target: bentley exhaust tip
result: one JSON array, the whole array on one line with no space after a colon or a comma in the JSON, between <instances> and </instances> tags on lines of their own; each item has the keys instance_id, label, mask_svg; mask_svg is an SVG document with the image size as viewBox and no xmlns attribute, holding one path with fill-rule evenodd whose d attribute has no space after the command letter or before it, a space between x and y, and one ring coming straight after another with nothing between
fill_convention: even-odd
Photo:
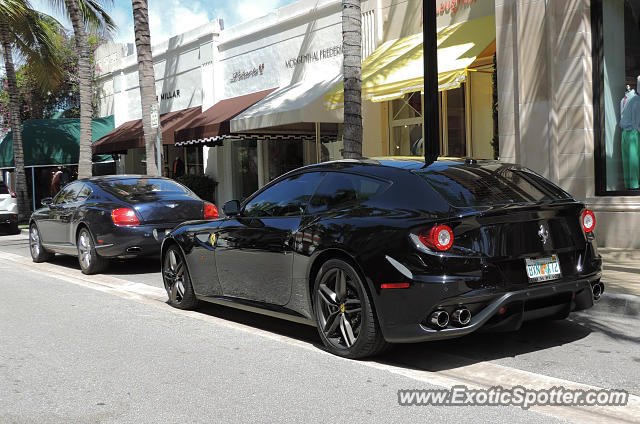
<instances>
[{"instance_id":1,"label":"bentley exhaust tip","mask_svg":"<svg viewBox=\"0 0 640 424\"><path fill-rule=\"evenodd\" d=\"M597 283L593 285L592 289L593 297L593 301L595 302L599 301L603 292L604 285L601 283Z\"/></svg>"},{"instance_id":2,"label":"bentley exhaust tip","mask_svg":"<svg viewBox=\"0 0 640 424\"><path fill-rule=\"evenodd\" d=\"M430 324L436 329L440 329L444 328L448 325L449 321L449 315L446 311L442 310L438 310L433 313L432 314L429 319Z\"/></svg>"},{"instance_id":3,"label":"bentley exhaust tip","mask_svg":"<svg viewBox=\"0 0 640 424\"><path fill-rule=\"evenodd\" d=\"M452 315L452 319L455 323L459 325L464 325L462 326L469 324L471 320L471 312L466 308L461 308L454 310L454 311Z\"/></svg>"}]
</instances>

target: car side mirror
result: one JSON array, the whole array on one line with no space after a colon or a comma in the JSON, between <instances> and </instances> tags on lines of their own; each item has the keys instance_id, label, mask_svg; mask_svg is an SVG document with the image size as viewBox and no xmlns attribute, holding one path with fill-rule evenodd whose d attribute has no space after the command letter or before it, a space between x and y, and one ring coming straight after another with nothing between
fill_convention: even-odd
<instances>
[{"instance_id":1,"label":"car side mirror","mask_svg":"<svg viewBox=\"0 0 640 424\"><path fill-rule=\"evenodd\" d=\"M238 200L233 200L226 202L223 207L223 211L226 216L234 216L239 215L240 211L240 204Z\"/></svg>"},{"instance_id":2,"label":"car side mirror","mask_svg":"<svg viewBox=\"0 0 640 424\"><path fill-rule=\"evenodd\" d=\"M53 203L53 199L50 197L46 197L48 198L42 198L40 202L42 206L48 206L52 204Z\"/></svg>"}]
</instances>

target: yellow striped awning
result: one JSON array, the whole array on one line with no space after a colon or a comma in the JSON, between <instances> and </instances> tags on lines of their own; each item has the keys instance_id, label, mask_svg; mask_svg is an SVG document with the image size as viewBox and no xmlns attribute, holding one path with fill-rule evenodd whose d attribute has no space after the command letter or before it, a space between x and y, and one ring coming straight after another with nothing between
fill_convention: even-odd
<instances>
[{"instance_id":1,"label":"yellow striped awning","mask_svg":"<svg viewBox=\"0 0 640 424\"><path fill-rule=\"evenodd\" d=\"M388 41L376 49L362 64L362 98L377 102L390 100L401 97L406 93L423 91L424 83L423 50L423 34L420 33L400 39ZM438 85L440 91L459 87L466 78L467 69L475 60L495 39L495 17L493 15L445 27L437 33L438 57ZM343 107L343 86L341 82L325 95L325 106L331 109Z\"/></svg>"}]
</instances>

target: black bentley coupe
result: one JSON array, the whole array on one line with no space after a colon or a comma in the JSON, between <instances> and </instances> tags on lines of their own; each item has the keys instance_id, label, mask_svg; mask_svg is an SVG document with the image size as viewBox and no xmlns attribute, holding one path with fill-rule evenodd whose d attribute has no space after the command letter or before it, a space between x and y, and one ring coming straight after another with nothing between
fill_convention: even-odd
<instances>
[{"instance_id":1,"label":"black bentley coupe","mask_svg":"<svg viewBox=\"0 0 640 424\"><path fill-rule=\"evenodd\" d=\"M56 253L77 255L82 272L86 274L102 272L108 264L108 258L131 258L139 256L159 254L162 240L173 227L187 220L218 218L218 211L214 205L201 199L188 188L168 178L133 175L120 175L87 178L73 182L65 186L53 199L47 198L42 200L43 208L36 210L31 216L29 233L30 251L34 263L48 260Z\"/></svg>"},{"instance_id":2,"label":"black bentley coupe","mask_svg":"<svg viewBox=\"0 0 640 424\"><path fill-rule=\"evenodd\" d=\"M605 289L600 281L602 263L594 239L595 215L557 186L527 168L493 161L440 160L426 166L424 161L403 159L367 159L324 163L300 168L279 177L243 202L231 201L224 205L224 219L183 223L167 235L162 244L163 280L172 306L184 309L194 308L200 299L315 325L328 351L353 359L379 353L390 343L415 342L458 337L480 329L517 330L525 320L566 317L572 311L590 308Z\"/></svg>"}]
</instances>

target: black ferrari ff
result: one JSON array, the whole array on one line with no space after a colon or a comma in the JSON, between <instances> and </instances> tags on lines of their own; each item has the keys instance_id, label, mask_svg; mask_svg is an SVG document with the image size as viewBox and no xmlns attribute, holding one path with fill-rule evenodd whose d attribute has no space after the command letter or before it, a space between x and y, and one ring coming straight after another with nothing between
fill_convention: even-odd
<instances>
[{"instance_id":1,"label":"black ferrari ff","mask_svg":"<svg viewBox=\"0 0 640 424\"><path fill-rule=\"evenodd\" d=\"M268 184L241 204L234 200L224 205L224 219L183 223L167 235L162 244L162 271L170 305L184 309L194 308L198 300L224 304L318 326L321 339L330 352L352 359L380 353L390 343L414 342L459 337L480 329L517 330L525 320L567 317L570 312L591 307L605 289L600 281L602 264L594 239L595 215L560 188L529 169L496 161L440 160L428 165L419 160L397 159L368 159L323 163L294 170Z\"/></svg>"},{"instance_id":2,"label":"black ferrari ff","mask_svg":"<svg viewBox=\"0 0 640 424\"><path fill-rule=\"evenodd\" d=\"M48 260L56 253L77 255L82 272L86 274L94 274L104 270L110 258L130 258L145 255L159 255L162 239L173 227L187 220L218 218L218 211L214 205L201 199L188 188L168 178L133 175L119 175L87 178L73 182L64 187L53 199L47 198L42 200L43 208L36 210L31 216L29 233L30 251L34 263Z\"/></svg>"}]
</instances>

